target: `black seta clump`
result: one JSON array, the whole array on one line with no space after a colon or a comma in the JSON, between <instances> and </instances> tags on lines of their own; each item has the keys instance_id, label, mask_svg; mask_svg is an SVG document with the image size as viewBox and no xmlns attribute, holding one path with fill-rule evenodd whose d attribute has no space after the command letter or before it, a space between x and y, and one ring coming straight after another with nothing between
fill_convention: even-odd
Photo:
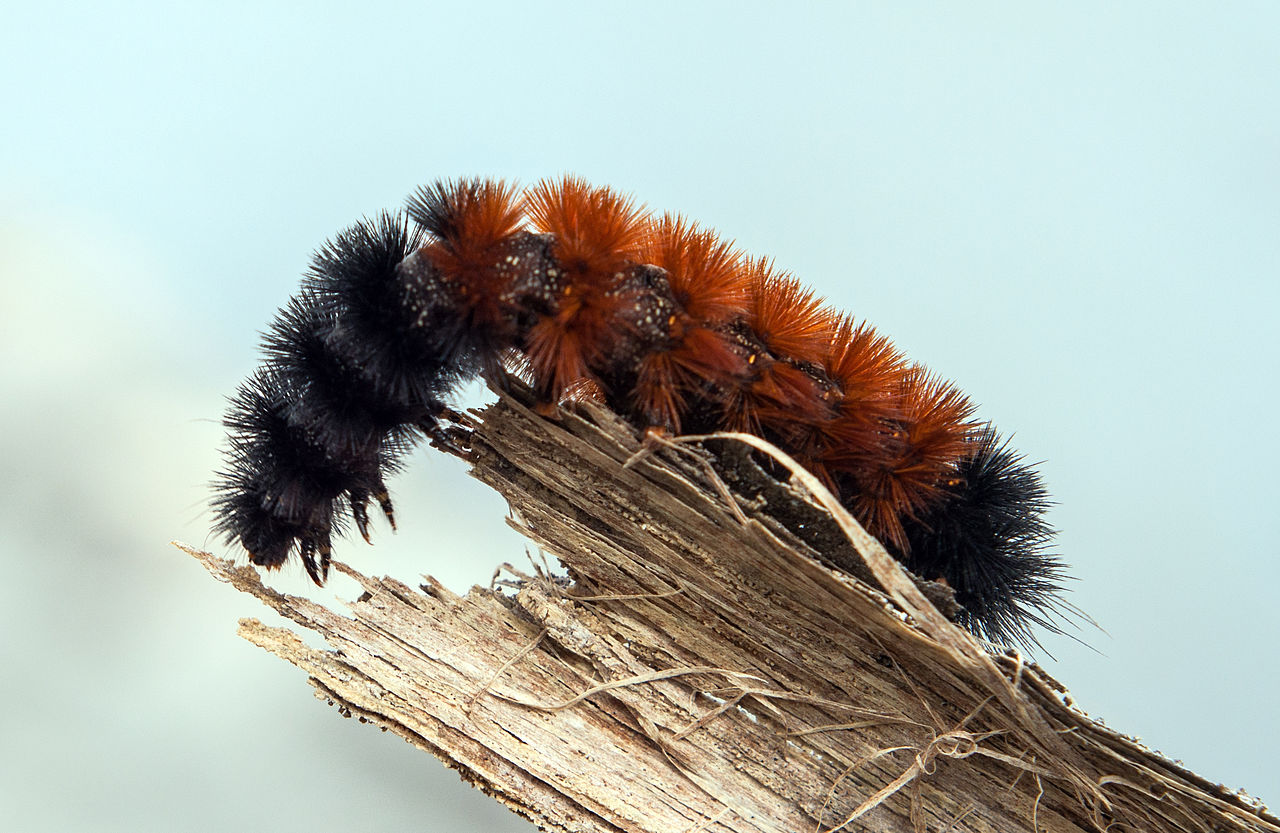
<instances>
[{"instance_id":1,"label":"black seta clump","mask_svg":"<svg viewBox=\"0 0 1280 833\"><path fill-rule=\"evenodd\" d=\"M1037 644L1029 625L1033 623L1057 632L1059 620L1066 619L1072 610L1059 597L1063 571L1060 560L1047 550L1055 533L1043 517L1051 503L1041 479L988 423L971 439L972 451L958 463L955 479L948 485L946 498L926 516L907 525L910 553L903 561L915 573L928 578L940 577L951 586L962 609L957 621L995 643Z\"/></svg>"},{"instance_id":2,"label":"black seta clump","mask_svg":"<svg viewBox=\"0 0 1280 833\"><path fill-rule=\"evenodd\" d=\"M264 337L264 366L235 394L224 421L229 430L229 467L218 475L214 504L219 532L245 546L254 563L273 568L285 562L295 547L310 577L319 585L327 576L332 538L348 514L368 541L368 505L375 501L394 527L394 515L383 476L395 470L405 451L421 437L445 439L437 420L445 396L474 365L474 358L454 340L444 340L430 328L421 326L411 298L414 290L400 279L399 264L421 244L421 237L400 219L387 215L353 226L317 253L301 292L283 308ZM437 304L429 294L428 312Z\"/></svg>"}]
</instances>

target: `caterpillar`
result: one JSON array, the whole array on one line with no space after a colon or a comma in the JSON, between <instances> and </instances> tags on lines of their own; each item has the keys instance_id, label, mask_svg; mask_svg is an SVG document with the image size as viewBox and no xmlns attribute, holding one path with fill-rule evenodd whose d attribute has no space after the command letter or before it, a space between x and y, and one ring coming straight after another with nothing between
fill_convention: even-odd
<instances>
[{"instance_id":1,"label":"caterpillar","mask_svg":"<svg viewBox=\"0 0 1280 833\"><path fill-rule=\"evenodd\" d=\"M1039 476L990 424L976 420L974 404L952 384L910 360L872 327L834 309L766 258L754 258L678 214L655 215L620 193L568 175L521 190L506 182L479 178L437 182L411 195L405 214L384 213L351 226L317 251L299 291L278 314L263 337L264 362L229 401L227 462L214 483L216 530L265 568L279 568L295 553L316 585L326 581L334 537L350 523L369 542L369 506L375 503L394 528L395 518L385 481L417 442L452 443L441 418L451 392L467 379L514 369L530 381L544 414L570 397L594 397L640 428L669 432L747 431L770 440L815 474L904 565L926 579L942 580L955 591L960 623L994 644L1034 644L1032 624L1058 631L1064 566L1049 550L1053 533L1044 516L1050 500Z\"/></svg>"}]
</instances>

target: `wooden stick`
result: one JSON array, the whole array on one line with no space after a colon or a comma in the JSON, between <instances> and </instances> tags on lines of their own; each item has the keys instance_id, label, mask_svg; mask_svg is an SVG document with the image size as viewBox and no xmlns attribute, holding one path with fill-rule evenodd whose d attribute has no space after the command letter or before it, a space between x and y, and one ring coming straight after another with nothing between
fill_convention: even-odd
<instances>
[{"instance_id":1,"label":"wooden stick","mask_svg":"<svg viewBox=\"0 0 1280 833\"><path fill-rule=\"evenodd\" d=\"M872 539L822 511L821 485L751 487L750 458L708 466L702 449L646 447L632 429L606 412L585 405L553 422L535 414L517 389L478 416L472 439L473 474L510 501L514 526L567 567L573 586L544 576L526 578L514 595L478 588L459 598L431 579L419 589L336 565L365 589L345 614L264 587L256 571L186 547L215 575L325 638L331 650L312 649L290 631L243 619L240 635L305 670L318 694L350 715L388 729L457 768L478 787L547 830L688 833L692 831L1079 831L1280 831L1280 821L1249 800L1171 763L1074 709L1061 685L1016 655L990 656L946 619ZM814 522L845 530L866 567L861 581L825 566L812 547Z\"/></svg>"}]
</instances>

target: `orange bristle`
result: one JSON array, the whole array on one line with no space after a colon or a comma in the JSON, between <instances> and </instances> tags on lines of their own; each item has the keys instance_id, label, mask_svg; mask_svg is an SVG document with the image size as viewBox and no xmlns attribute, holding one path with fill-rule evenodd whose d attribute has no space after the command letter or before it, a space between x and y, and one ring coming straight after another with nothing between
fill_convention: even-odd
<instances>
[{"instance_id":1,"label":"orange bristle","mask_svg":"<svg viewBox=\"0 0 1280 833\"><path fill-rule=\"evenodd\" d=\"M748 379L728 395L726 413L729 424L737 430L754 431L770 429L776 438L788 443L790 437L805 433L808 423L826 421L832 414L819 377L819 365L836 333L834 313L824 306L816 295L788 276L775 272L769 260L762 258L747 264L745 277L749 293L747 312L741 321L750 335L744 335L748 362Z\"/></svg>"},{"instance_id":2,"label":"orange bristle","mask_svg":"<svg viewBox=\"0 0 1280 833\"><path fill-rule=\"evenodd\" d=\"M641 360L633 397L633 407L651 427L659 426L678 434L685 409L685 398L682 381L685 373L672 351L657 351L644 356Z\"/></svg>"},{"instance_id":3,"label":"orange bristle","mask_svg":"<svg viewBox=\"0 0 1280 833\"><path fill-rule=\"evenodd\" d=\"M522 221L521 207L514 186L501 180L465 179L454 181L443 181L419 190L408 202L412 214L436 240L442 252L464 262L483 256L488 249L518 229Z\"/></svg>"},{"instance_id":4,"label":"orange bristle","mask_svg":"<svg viewBox=\"0 0 1280 833\"><path fill-rule=\"evenodd\" d=\"M778 361L765 364L751 391L762 427L786 438L790 446L794 436L805 431L813 425L830 419L833 413L831 406L822 395L822 386L812 374L787 362Z\"/></svg>"},{"instance_id":5,"label":"orange bristle","mask_svg":"<svg viewBox=\"0 0 1280 833\"><path fill-rule=\"evenodd\" d=\"M824 305L818 296L791 277L775 272L769 259L761 258L750 265L749 273L750 297L746 322L755 334L776 357L818 364L824 358L836 333L837 321L836 314Z\"/></svg>"},{"instance_id":6,"label":"orange bristle","mask_svg":"<svg viewBox=\"0 0 1280 833\"><path fill-rule=\"evenodd\" d=\"M560 295L555 313L539 317L527 334L526 351L540 395L557 402L571 386L587 379L599 384L593 373L620 338L617 323L619 311L630 301L624 292L617 291L622 270L635 263L644 234L646 214L629 199L607 188L594 188L579 178L567 176L558 181L544 180L524 193L524 208L536 230L554 235L552 249L562 270Z\"/></svg>"},{"instance_id":7,"label":"orange bristle","mask_svg":"<svg viewBox=\"0 0 1280 833\"><path fill-rule=\"evenodd\" d=\"M852 317L846 316L839 321L835 336L830 343L822 364L828 375L839 388L842 400L847 403L868 403L883 400L892 389L903 381L906 369L906 359L887 337L879 334L867 324L858 325Z\"/></svg>"},{"instance_id":8,"label":"orange bristle","mask_svg":"<svg viewBox=\"0 0 1280 833\"><path fill-rule=\"evenodd\" d=\"M500 319L499 299L502 295L503 273L496 266L502 255L497 248L519 230L522 222L521 206L514 186L500 180L465 179L454 181L443 181L419 190L409 201L409 213L434 239L422 251L457 290L462 314L469 312L478 323L491 326Z\"/></svg>"},{"instance_id":9,"label":"orange bristle","mask_svg":"<svg viewBox=\"0 0 1280 833\"><path fill-rule=\"evenodd\" d=\"M818 380L808 372L787 362L775 360L770 354L756 351L747 356L745 375L725 380L719 389L727 429L762 434L775 440L782 436L791 437L797 430L797 426L830 418L830 406L823 398Z\"/></svg>"},{"instance_id":10,"label":"orange bristle","mask_svg":"<svg viewBox=\"0 0 1280 833\"><path fill-rule=\"evenodd\" d=\"M934 488L967 450L967 439L978 426L971 420L976 410L975 404L950 382L930 375L922 366L914 366L907 373L902 384L902 428L905 433L905 441L913 466L920 471L919 482L924 483L931 473L930 486Z\"/></svg>"},{"instance_id":11,"label":"orange bristle","mask_svg":"<svg viewBox=\"0 0 1280 833\"><path fill-rule=\"evenodd\" d=\"M556 235L555 253L566 269L610 275L629 263L636 262L645 234L646 212L632 200L606 187L593 187L580 177L566 176L558 181L544 180L524 192L524 209L534 229Z\"/></svg>"},{"instance_id":12,"label":"orange bristle","mask_svg":"<svg viewBox=\"0 0 1280 833\"><path fill-rule=\"evenodd\" d=\"M760 423L758 404L751 394L749 387L731 387L720 391L723 423L723 430L749 433L759 435L763 433Z\"/></svg>"},{"instance_id":13,"label":"orange bristle","mask_svg":"<svg viewBox=\"0 0 1280 833\"><path fill-rule=\"evenodd\" d=\"M821 366L817 397L831 406L815 419L794 419L784 437L797 460L817 474L837 494L842 493L834 477L838 470L862 467L868 457L881 451L885 444L886 422L899 413L901 383L903 379L905 360L886 337L878 335L869 326L857 326L851 316L841 318Z\"/></svg>"},{"instance_id":14,"label":"orange bristle","mask_svg":"<svg viewBox=\"0 0 1280 833\"><path fill-rule=\"evenodd\" d=\"M976 407L959 390L944 380L929 376L922 367L913 366L906 373L899 387L899 414L892 424L882 453L870 455L854 473L859 488L854 500L855 509L874 534L891 543L902 553L909 552L902 521L916 517L939 498L950 474L966 450L966 441L977 426L970 421Z\"/></svg>"},{"instance_id":15,"label":"orange bristle","mask_svg":"<svg viewBox=\"0 0 1280 833\"><path fill-rule=\"evenodd\" d=\"M843 317L821 365L835 387L831 394L835 414L830 421L816 426L809 445L815 458L838 466L863 459L884 445L884 423L900 412L900 393L905 380L906 360L887 337L878 334L868 325L856 325L853 317Z\"/></svg>"},{"instance_id":16,"label":"orange bristle","mask_svg":"<svg viewBox=\"0 0 1280 833\"><path fill-rule=\"evenodd\" d=\"M888 469L870 473L859 481L860 490L853 493L849 505L854 515L870 534L902 553L908 553L909 549L902 517L897 509L906 500L900 486Z\"/></svg>"},{"instance_id":17,"label":"orange bristle","mask_svg":"<svg viewBox=\"0 0 1280 833\"><path fill-rule=\"evenodd\" d=\"M604 349L602 345L609 317L583 304L583 295L569 295L565 297L558 313L539 317L526 336L524 348L537 390L544 399L557 403L570 387L592 377L588 368L598 360Z\"/></svg>"},{"instance_id":18,"label":"orange bristle","mask_svg":"<svg viewBox=\"0 0 1280 833\"><path fill-rule=\"evenodd\" d=\"M663 268L676 309L665 323L668 342L642 356L633 399L635 408L654 424L678 433L688 390L709 384L718 385L730 377L745 373L745 358L715 326L745 314L748 289L740 254L710 231L703 230L670 213L650 225L640 257L646 263Z\"/></svg>"},{"instance_id":19,"label":"orange bristle","mask_svg":"<svg viewBox=\"0 0 1280 833\"><path fill-rule=\"evenodd\" d=\"M688 316L701 323L721 323L746 312L749 290L741 253L709 231L700 229L694 224L677 215L668 214L651 223L641 255L642 260L667 271L672 296Z\"/></svg>"},{"instance_id":20,"label":"orange bristle","mask_svg":"<svg viewBox=\"0 0 1280 833\"><path fill-rule=\"evenodd\" d=\"M653 425L660 426L676 433L680 431L689 393L709 386L717 389L745 376L747 368L746 358L722 332L699 326L691 326L681 330L675 343L669 349L653 351L641 357L639 374L636 381L634 398L635 408Z\"/></svg>"},{"instance_id":21,"label":"orange bristle","mask_svg":"<svg viewBox=\"0 0 1280 833\"><path fill-rule=\"evenodd\" d=\"M450 276L469 275L487 270L493 262L492 249L519 229L522 220L521 209L513 187L501 181L477 179L435 183L432 187L420 189L409 201L410 214L435 238L427 247L432 260L441 271Z\"/></svg>"}]
</instances>

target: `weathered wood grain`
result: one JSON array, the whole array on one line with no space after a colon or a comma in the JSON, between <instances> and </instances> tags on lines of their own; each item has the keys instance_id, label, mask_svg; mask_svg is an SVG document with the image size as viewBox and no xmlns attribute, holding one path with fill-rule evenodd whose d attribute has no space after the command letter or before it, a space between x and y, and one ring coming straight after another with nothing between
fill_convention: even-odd
<instances>
[{"instance_id":1,"label":"weathered wood grain","mask_svg":"<svg viewBox=\"0 0 1280 833\"><path fill-rule=\"evenodd\" d=\"M346 713L388 729L461 770L475 785L548 830L581 831L866 831L1280 831L1280 822L1252 803L1159 757L1071 707L1060 684L1014 656L991 656L937 612L926 596L945 606L945 594L909 578L861 529L846 527L855 547L818 553L803 542L839 539L840 527L824 513L817 484L754 484L750 463L719 441L721 477L700 448L643 447L632 430L605 412L587 407L553 421L533 414L515 392L479 415L470 444L474 475L507 497L514 526L567 567L570 580L528 575L511 591L475 588L461 598L431 580L419 589L338 566L365 587L345 615L263 586L255 571L190 549L212 573L326 639L328 650L309 648L292 632L244 619L240 634L305 671L316 690ZM863 582L819 563L820 554L859 574Z\"/></svg>"}]
</instances>

